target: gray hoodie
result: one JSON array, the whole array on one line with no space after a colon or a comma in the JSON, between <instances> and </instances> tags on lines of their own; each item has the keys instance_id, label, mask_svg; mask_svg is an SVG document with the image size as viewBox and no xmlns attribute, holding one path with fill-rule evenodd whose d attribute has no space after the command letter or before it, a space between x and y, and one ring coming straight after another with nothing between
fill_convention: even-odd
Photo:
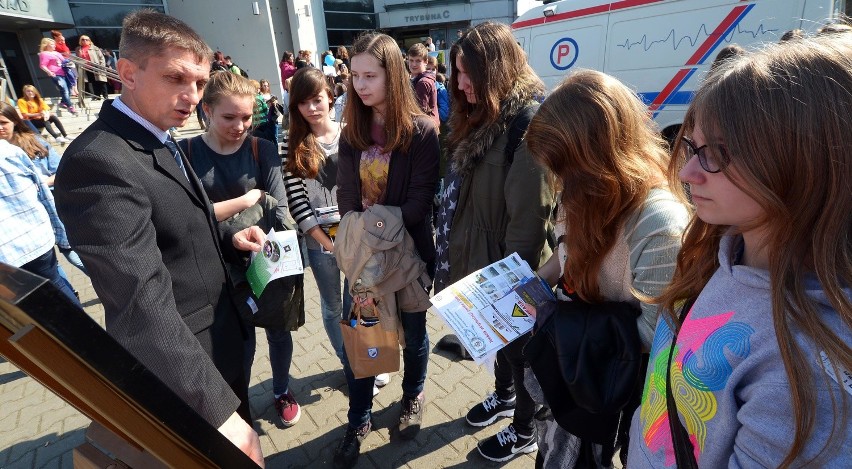
<instances>
[{"instance_id":1,"label":"gray hoodie","mask_svg":"<svg viewBox=\"0 0 852 469\"><path fill-rule=\"evenodd\" d=\"M733 261L741 249L742 237L729 235L722 239L719 254L720 267L702 291L686 319L679 334L672 362L672 386L680 417L692 441L699 466L703 468L739 467L777 467L789 450L794 434L794 416L789 394L790 384L785 371L773 325L768 271L737 265ZM634 415L631 426L628 467L673 467L675 463L666 405L666 368L672 336L665 317L661 316L655 336L641 405ZM797 463L803 464L820 451L832 430L832 397L852 417L852 378L847 370L841 370L848 382L834 380L823 368L819 351L802 333L795 333L795 338L810 365L811 378L800 384L815 387L817 395L813 433ZM816 279L811 277L807 282L808 294L822 306L822 320L847 344L852 344L852 334L829 304ZM844 428L837 428L835 438L816 467L849 467L848 452L852 445L852 432L848 429L851 419ZM847 287L846 294L852 297L852 292Z\"/></svg>"}]
</instances>

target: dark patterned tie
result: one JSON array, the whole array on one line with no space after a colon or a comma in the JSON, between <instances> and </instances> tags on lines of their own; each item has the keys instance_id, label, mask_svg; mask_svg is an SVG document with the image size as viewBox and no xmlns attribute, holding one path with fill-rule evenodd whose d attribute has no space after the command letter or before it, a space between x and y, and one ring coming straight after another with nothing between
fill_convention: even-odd
<instances>
[{"instance_id":1,"label":"dark patterned tie","mask_svg":"<svg viewBox=\"0 0 852 469\"><path fill-rule=\"evenodd\" d=\"M167 148L171 151L176 162L178 166L183 173L185 177L189 180L188 175L182 160L181 154L176 144L173 139L169 136L164 143Z\"/></svg>"}]
</instances>

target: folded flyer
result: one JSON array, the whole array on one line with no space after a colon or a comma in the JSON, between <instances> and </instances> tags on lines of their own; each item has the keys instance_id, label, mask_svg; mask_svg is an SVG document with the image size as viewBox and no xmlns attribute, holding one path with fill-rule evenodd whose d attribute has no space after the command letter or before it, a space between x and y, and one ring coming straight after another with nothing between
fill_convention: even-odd
<instances>
[{"instance_id":1,"label":"folded flyer","mask_svg":"<svg viewBox=\"0 0 852 469\"><path fill-rule=\"evenodd\" d=\"M481 364L485 359L515 339L531 330L535 323L535 310L542 302L555 299L550 289L517 254L513 254L469 275L448 287L430 300L438 314L447 322L476 362Z\"/></svg>"},{"instance_id":2,"label":"folded flyer","mask_svg":"<svg viewBox=\"0 0 852 469\"><path fill-rule=\"evenodd\" d=\"M247 280L255 296L259 298L267 285L273 280L291 275L302 274L304 270L296 230L290 230L278 232L271 229L259 253L252 253L251 263L246 273Z\"/></svg>"}]
</instances>

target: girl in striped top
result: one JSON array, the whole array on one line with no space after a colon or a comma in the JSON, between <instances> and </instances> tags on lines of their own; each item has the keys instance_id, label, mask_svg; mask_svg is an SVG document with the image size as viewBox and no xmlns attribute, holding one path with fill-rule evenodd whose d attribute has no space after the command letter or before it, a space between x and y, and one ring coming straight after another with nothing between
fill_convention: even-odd
<instances>
[{"instance_id":1,"label":"girl in striped top","mask_svg":"<svg viewBox=\"0 0 852 469\"><path fill-rule=\"evenodd\" d=\"M306 239L308 259L320 293L321 305L324 326L337 356L343 361L343 341L339 324L343 311L350 311L351 297L346 289L341 290L340 272L333 254L334 250L333 230L337 226L330 224L322 224L316 214L328 210L336 213L337 199L337 187L338 147L342 124L332 121L330 111L333 105L333 93L321 71L315 68L305 67L294 73L290 87L290 127L281 144L280 151L283 158L284 178L290 212Z\"/></svg>"},{"instance_id":2,"label":"girl in striped top","mask_svg":"<svg viewBox=\"0 0 852 469\"><path fill-rule=\"evenodd\" d=\"M551 284L561 283L563 293L587 302L618 301L632 303L642 311L636 323L644 352L650 350L658 314L657 306L645 303L660 293L670 281L689 213L667 188L666 169L669 158L667 149L637 96L616 79L596 71L581 71L565 79L544 102L531 122L526 135L528 149L539 163L550 171L553 181L561 190L561 216L557 227L563 231L557 251L540 269L539 274ZM594 461L596 467L610 467L616 444L599 445L584 441L560 428L552 418L537 421L539 436L538 467L573 467ZM540 387L528 369L525 381L534 399L545 405ZM625 409L622 426L626 426L632 413Z\"/></svg>"}]
</instances>

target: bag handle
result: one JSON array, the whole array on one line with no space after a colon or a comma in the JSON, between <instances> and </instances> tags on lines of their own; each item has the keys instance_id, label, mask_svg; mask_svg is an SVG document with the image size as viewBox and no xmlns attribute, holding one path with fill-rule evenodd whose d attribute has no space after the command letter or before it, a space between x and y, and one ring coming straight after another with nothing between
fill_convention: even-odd
<instances>
[{"instance_id":1,"label":"bag handle","mask_svg":"<svg viewBox=\"0 0 852 469\"><path fill-rule=\"evenodd\" d=\"M671 369L675 346L679 330L673 332L673 336L668 361L666 377L666 399L671 437L676 459L676 464L679 469L698 469L698 465L694 453L694 448L690 439L687 431L678 416L677 407L672 391L671 380ZM679 316L679 324L682 325L684 320L695 300L693 299L686 302L681 309Z\"/></svg>"}]
</instances>

